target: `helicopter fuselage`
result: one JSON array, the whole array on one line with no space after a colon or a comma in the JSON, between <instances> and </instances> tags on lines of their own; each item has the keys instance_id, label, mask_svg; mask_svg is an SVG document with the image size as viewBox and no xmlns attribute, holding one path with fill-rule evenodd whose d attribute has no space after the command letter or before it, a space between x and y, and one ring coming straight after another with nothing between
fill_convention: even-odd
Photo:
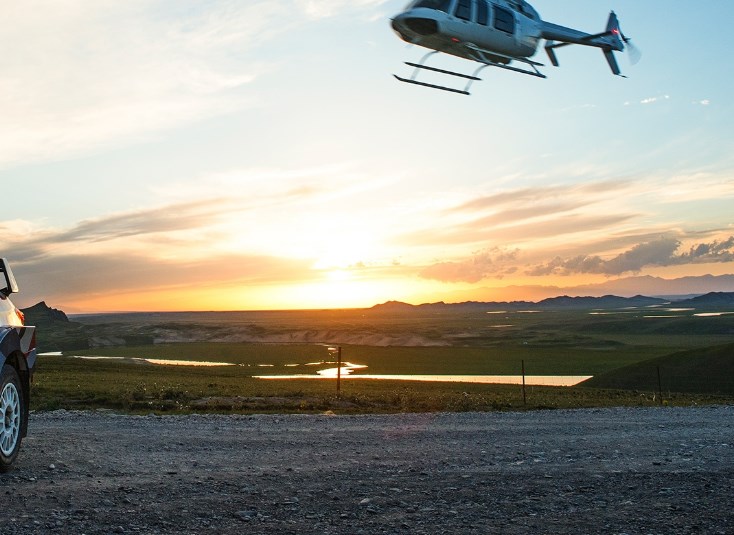
<instances>
[{"instance_id":1,"label":"helicopter fuselage","mask_svg":"<svg viewBox=\"0 0 734 535\"><path fill-rule=\"evenodd\" d=\"M498 55L492 59L502 63L508 63L507 57L526 58L535 54L541 38L541 19L532 7L525 2L514 2L478 0L415 0L407 9L392 20L392 27L404 41L467 59L475 59L466 49L465 44L469 43L487 51L495 51Z\"/></svg>"}]
</instances>

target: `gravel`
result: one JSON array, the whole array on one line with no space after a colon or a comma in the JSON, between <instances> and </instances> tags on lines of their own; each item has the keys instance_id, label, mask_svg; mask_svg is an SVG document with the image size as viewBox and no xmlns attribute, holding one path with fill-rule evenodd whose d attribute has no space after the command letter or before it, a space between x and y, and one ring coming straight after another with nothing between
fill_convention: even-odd
<instances>
[{"instance_id":1,"label":"gravel","mask_svg":"<svg viewBox=\"0 0 734 535\"><path fill-rule=\"evenodd\" d=\"M14 471L0 475L1 534L53 533L96 534L120 533L377 534L605 533L634 534L683 533L734 534L734 406L694 408L616 409L506 413L414 414L346 416L324 415L254 415L126 416L101 411L32 413L30 432Z\"/></svg>"}]
</instances>

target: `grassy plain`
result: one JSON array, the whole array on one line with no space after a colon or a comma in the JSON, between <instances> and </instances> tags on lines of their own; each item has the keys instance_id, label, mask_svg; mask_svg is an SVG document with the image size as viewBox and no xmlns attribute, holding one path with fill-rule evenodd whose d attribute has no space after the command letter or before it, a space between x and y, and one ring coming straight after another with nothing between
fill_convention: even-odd
<instances>
[{"instance_id":1,"label":"grassy plain","mask_svg":"<svg viewBox=\"0 0 734 535\"><path fill-rule=\"evenodd\" d=\"M661 388L667 404L730 403L734 398L734 385L712 391L687 388L680 381L694 369L705 375L705 368L680 365L710 352L709 347L734 342L734 316L693 317L691 312L641 311L551 311L535 312L418 310L406 313L365 310L330 311L197 313L111 315L81 317L68 324L51 323L38 330L41 351L64 350L64 356L41 356L33 389L32 407L38 409L71 408L103 408L133 411L239 411L243 412L298 411L372 412L554 408L659 404ZM337 398L335 381L310 379L262 380L252 376L314 373L320 368L333 367L327 346L339 344L343 349L343 360L368 366L369 374L485 375L519 375L523 361L528 375L592 375L598 378L652 361L663 367L665 379L679 377L660 386L650 368L638 368L635 386L625 388L625 382L597 384L608 388L576 387L570 388L528 387L524 395L520 386L345 379ZM133 358L227 362L233 366L204 367L156 366ZM718 362L732 376L730 351L722 350ZM118 357L122 359L82 360L69 355ZM669 362L666 355L689 350L686 357Z\"/></svg>"}]
</instances>

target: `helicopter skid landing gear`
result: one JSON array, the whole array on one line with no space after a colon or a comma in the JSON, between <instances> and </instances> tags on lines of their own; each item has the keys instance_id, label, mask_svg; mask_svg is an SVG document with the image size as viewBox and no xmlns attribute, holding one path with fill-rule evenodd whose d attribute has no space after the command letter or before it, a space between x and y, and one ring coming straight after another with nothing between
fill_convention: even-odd
<instances>
[{"instance_id":1,"label":"helicopter skid landing gear","mask_svg":"<svg viewBox=\"0 0 734 535\"><path fill-rule=\"evenodd\" d=\"M495 52L491 53L491 57L496 57L508 61L505 63L501 63L494 61L488 56L489 52L482 49L470 43L465 45L470 51L471 59L487 66L492 66L545 79L547 76L541 73L537 67L545 66L541 63L533 61L526 58L518 57L506 56ZM529 66L529 69L520 68L508 65L512 61L519 62Z\"/></svg>"},{"instance_id":2,"label":"helicopter skid landing gear","mask_svg":"<svg viewBox=\"0 0 734 535\"><path fill-rule=\"evenodd\" d=\"M428 66L424 64L429 57L440 52L435 50L428 53L417 63L405 62L405 64L414 68L413 74L409 79L394 75L397 80L408 83L459 94L470 95L469 89L474 81L481 81L477 74L486 67L496 67L537 77L546 78L536 67L544 65L527 59L504 56L494 53L493 56L502 59L506 59L508 64L512 60L524 63L530 66L533 70L520 68L497 62L487 56L486 51L471 44L465 44L469 57L481 65L470 75ZM460 89L419 81L415 78L424 70L468 80L464 89Z\"/></svg>"},{"instance_id":3,"label":"helicopter skid landing gear","mask_svg":"<svg viewBox=\"0 0 734 535\"><path fill-rule=\"evenodd\" d=\"M468 75L451 71L428 66L424 65L425 61L431 56L439 52L437 51L432 51L424 55L418 63L409 62L405 62L406 65L414 67L414 71L410 79L404 78L397 75L394 75L397 80L403 82L441 90L466 95L470 95L468 90L474 81L482 81L477 76L478 72L488 65L481 65L472 75ZM416 79L421 70L425 70L460 78L467 79L468 81L464 89L459 89L418 81Z\"/></svg>"}]
</instances>

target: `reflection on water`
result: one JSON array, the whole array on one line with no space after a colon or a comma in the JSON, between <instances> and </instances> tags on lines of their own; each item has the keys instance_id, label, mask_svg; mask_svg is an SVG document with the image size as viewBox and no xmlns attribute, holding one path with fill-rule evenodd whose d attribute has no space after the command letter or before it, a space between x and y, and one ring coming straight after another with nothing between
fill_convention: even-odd
<instances>
[{"instance_id":1,"label":"reflection on water","mask_svg":"<svg viewBox=\"0 0 734 535\"><path fill-rule=\"evenodd\" d=\"M522 376L506 376L498 375L494 376L462 375L371 375L367 374L349 375L342 374L342 379L362 379L443 382L476 383L485 384L500 384L521 385L523 380ZM593 376L525 376L525 384L529 386L559 386L564 387L574 386L592 377ZM336 378L335 372L333 376L300 374L301 375L290 375L256 376L255 378L268 380L287 379L317 379Z\"/></svg>"},{"instance_id":2,"label":"reflection on water","mask_svg":"<svg viewBox=\"0 0 734 535\"><path fill-rule=\"evenodd\" d=\"M218 366L236 366L236 364L223 362L201 361L161 359L151 358L124 357L120 356L94 356L68 355L68 358L72 358L84 360L99 361L105 360L126 361L134 363L140 363L169 366L213 367ZM62 356L62 352L52 354L48 353L42 355L53 356Z\"/></svg>"},{"instance_id":3,"label":"reflection on water","mask_svg":"<svg viewBox=\"0 0 734 535\"><path fill-rule=\"evenodd\" d=\"M132 360L134 359L129 359L125 357L120 357L98 356L85 356L69 355L69 358L72 358L84 360ZM139 358L135 360L140 360Z\"/></svg>"},{"instance_id":4,"label":"reflection on water","mask_svg":"<svg viewBox=\"0 0 734 535\"><path fill-rule=\"evenodd\" d=\"M657 314L659 313L643 315L642 318L678 318L682 317L679 313L691 312L697 310L694 308L657 308L655 312L659 311L661 312L674 313L672 314ZM715 317L734 314L732 311L722 311L720 312L704 312L691 314L695 317ZM630 311L623 311L597 311L589 312L590 315L609 315L630 314ZM653 308L652 306L646 308Z\"/></svg>"},{"instance_id":5,"label":"reflection on water","mask_svg":"<svg viewBox=\"0 0 734 535\"><path fill-rule=\"evenodd\" d=\"M367 365L343 362L341 369L341 378L347 379L397 380L402 381L452 382L467 383L494 384L522 384L523 378L518 375L422 375L418 374L402 375L387 375L355 374L354 371L367 369ZM238 366L237 364L222 362L181 360L112 356L92 356L68 355L72 358L94 361L124 361L133 363L169 366L213 367L222 366ZM573 386L593 376L536 376L525 376L525 384L531 386ZM254 378L271 380L282 379L333 379L337 377L339 368L333 367L320 370L313 374L297 374L253 376ZM328 361L324 361L305 364L310 365L337 364ZM49 356L60 356L61 352L55 352L42 354ZM257 367L276 367L272 364L258 364ZM282 367L297 367L301 364L286 364ZM250 366L243 364L239 364L239 366Z\"/></svg>"},{"instance_id":6,"label":"reflection on water","mask_svg":"<svg viewBox=\"0 0 734 535\"><path fill-rule=\"evenodd\" d=\"M365 365L354 364L349 362L343 362L341 369L341 376L343 377L352 374L354 370L367 368L367 366ZM340 368L329 368L321 370L317 372L318 376L326 378L335 378L338 376Z\"/></svg>"},{"instance_id":7,"label":"reflection on water","mask_svg":"<svg viewBox=\"0 0 734 535\"><path fill-rule=\"evenodd\" d=\"M211 367L216 366L235 366L235 364L222 362L200 361L178 360L157 359L145 358L132 360L139 360L158 365L177 366Z\"/></svg>"}]
</instances>

